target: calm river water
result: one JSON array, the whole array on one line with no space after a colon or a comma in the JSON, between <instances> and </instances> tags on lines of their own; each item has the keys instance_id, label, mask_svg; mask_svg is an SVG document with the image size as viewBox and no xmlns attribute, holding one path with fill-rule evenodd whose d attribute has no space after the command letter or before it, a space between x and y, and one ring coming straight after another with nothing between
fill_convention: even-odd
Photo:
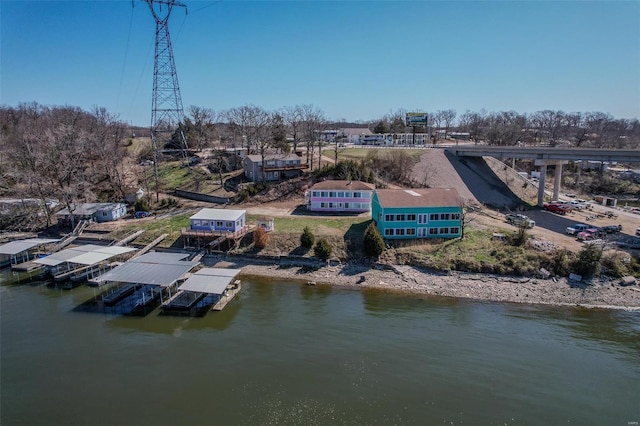
<instances>
[{"instance_id":1,"label":"calm river water","mask_svg":"<svg viewBox=\"0 0 640 426\"><path fill-rule=\"evenodd\" d=\"M455 425L637 425L640 420L640 313L486 303L394 295L371 291L357 291L244 278L242 293L221 312L211 312L201 319L160 316L156 310L145 317L127 317L79 311L75 308L93 296L93 289L84 286L71 290L52 289L36 282L16 284L10 273L0 275L1 327L1 425L268 425L279 424L324 425L340 424Z\"/></svg>"}]
</instances>

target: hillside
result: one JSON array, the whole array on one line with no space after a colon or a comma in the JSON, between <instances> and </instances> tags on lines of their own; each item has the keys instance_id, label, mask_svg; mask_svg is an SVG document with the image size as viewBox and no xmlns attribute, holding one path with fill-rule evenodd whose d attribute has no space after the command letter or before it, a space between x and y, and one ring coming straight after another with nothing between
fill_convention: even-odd
<instances>
[{"instance_id":1,"label":"hillside","mask_svg":"<svg viewBox=\"0 0 640 426\"><path fill-rule=\"evenodd\" d=\"M420 162L415 165L412 172L415 181L429 187L436 188L455 188L464 199L497 208L507 208L512 209L519 205L535 202L537 190L534 186L530 185L512 169L498 160L491 158L459 158L444 151L435 149L426 151L422 156Z\"/></svg>"}]
</instances>

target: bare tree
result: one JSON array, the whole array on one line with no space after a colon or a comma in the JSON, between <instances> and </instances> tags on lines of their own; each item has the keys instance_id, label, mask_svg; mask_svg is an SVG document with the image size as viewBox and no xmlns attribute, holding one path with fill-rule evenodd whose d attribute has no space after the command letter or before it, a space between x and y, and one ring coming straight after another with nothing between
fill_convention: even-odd
<instances>
[{"instance_id":1,"label":"bare tree","mask_svg":"<svg viewBox=\"0 0 640 426\"><path fill-rule=\"evenodd\" d=\"M446 140L447 136L447 135L457 115L456 111L452 109L448 109L448 110L439 111L439 113L445 128L445 134L444 136Z\"/></svg>"},{"instance_id":2,"label":"bare tree","mask_svg":"<svg viewBox=\"0 0 640 426\"><path fill-rule=\"evenodd\" d=\"M216 138L215 119L215 112L211 109L192 105L189 108L190 120L193 127L193 135L192 140L189 141L189 146L197 150L201 150L212 145L212 141Z\"/></svg>"},{"instance_id":3,"label":"bare tree","mask_svg":"<svg viewBox=\"0 0 640 426\"><path fill-rule=\"evenodd\" d=\"M247 105L230 109L221 114L227 119L230 129L234 135L242 139L246 146L249 154L258 151L258 141L267 135L268 126L270 122L270 114L265 110L260 107L252 105Z\"/></svg>"}]
</instances>

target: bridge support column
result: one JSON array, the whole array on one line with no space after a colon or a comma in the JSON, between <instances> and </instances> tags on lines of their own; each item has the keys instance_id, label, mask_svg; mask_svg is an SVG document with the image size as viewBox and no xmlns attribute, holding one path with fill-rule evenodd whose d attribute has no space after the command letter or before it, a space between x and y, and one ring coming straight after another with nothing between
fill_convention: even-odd
<instances>
[{"instance_id":1,"label":"bridge support column","mask_svg":"<svg viewBox=\"0 0 640 426\"><path fill-rule=\"evenodd\" d=\"M557 200L559 199L559 195L561 183L562 169L562 162L558 161L555 166L554 183L553 196L553 200Z\"/></svg>"},{"instance_id":2,"label":"bridge support column","mask_svg":"<svg viewBox=\"0 0 640 426\"><path fill-rule=\"evenodd\" d=\"M558 200L561 184L562 170L562 166L568 163L568 161L551 160L536 160L534 164L540 167L540 173L537 205L542 208L544 200L545 179L548 165L555 165L554 183L553 194L553 199Z\"/></svg>"},{"instance_id":3,"label":"bridge support column","mask_svg":"<svg viewBox=\"0 0 640 426\"><path fill-rule=\"evenodd\" d=\"M540 175L538 185L538 191L537 206L542 207L544 203L545 181L546 174L547 170L547 166L546 163L540 165Z\"/></svg>"}]
</instances>

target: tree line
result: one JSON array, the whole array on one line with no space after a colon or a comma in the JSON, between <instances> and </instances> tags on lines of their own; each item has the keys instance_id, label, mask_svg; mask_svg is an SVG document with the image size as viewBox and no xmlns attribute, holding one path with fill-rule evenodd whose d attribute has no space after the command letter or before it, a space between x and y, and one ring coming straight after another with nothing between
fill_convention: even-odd
<instances>
[{"instance_id":1,"label":"tree line","mask_svg":"<svg viewBox=\"0 0 640 426\"><path fill-rule=\"evenodd\" d=\"M16 195L17 187L21 196L30 196L42 199L55 198L72 211L77 202L122 200L127 189L124 162L131 139L129 126L104 108L95 107L88 111L72 106L47 106L36 103L25 103L14 107L0 105L0 191L6 195ZM322 109L311 105L288 106L272 111L253 105L246 105L217 112L205 107L191 106L179 128L187 137L190 150L213 149L221 154L229 148L243 148L264 158L272 150L288 153L303 148L306 159L312 170L320 168L323 147L328 143L319 137L324 130L352 127L353 123L329 121ZM468 111L458 116L455 110L440 110L428 114L431 130L468 132L473 140L495 145L538 144L553 144L564 141L580 147L636 149L640 144L640 122L636 119L618 119L602 112L580 113L546 110L533 113ZM380 131L400 133L411 131L405 124L406 110L401 109L375 120L357 125ZM336 164L339 143L343 141L339 135L329 142L335 145Z\"/></svg>"}]
</instances>

